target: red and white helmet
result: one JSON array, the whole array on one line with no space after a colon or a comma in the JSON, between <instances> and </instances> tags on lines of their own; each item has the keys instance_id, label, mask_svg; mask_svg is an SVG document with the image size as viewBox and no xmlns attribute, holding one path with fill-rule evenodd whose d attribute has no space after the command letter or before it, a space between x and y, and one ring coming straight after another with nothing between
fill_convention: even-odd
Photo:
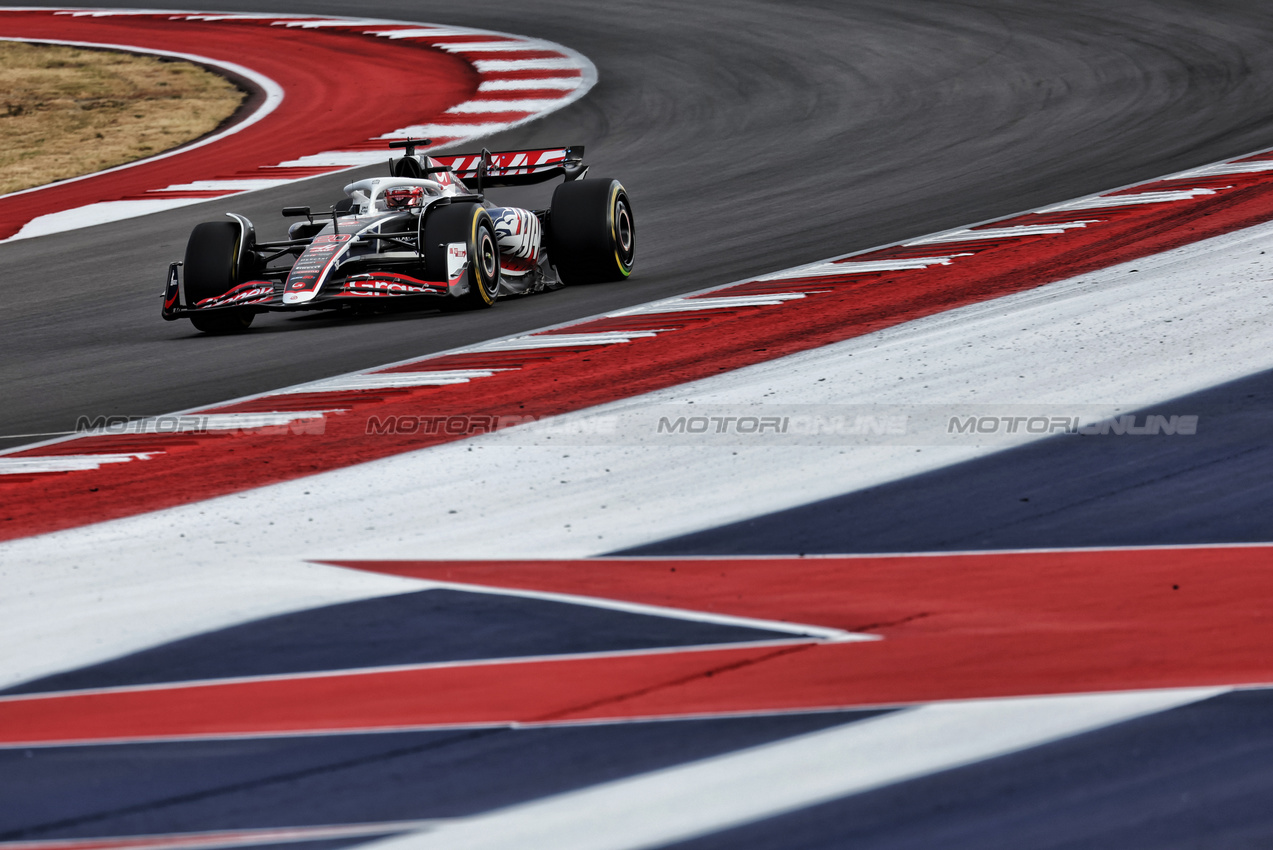
<instances>
[{"instance_id":1,"label":"red and white helmet","mask_svg":"<svg viewBox=\"0 0 1273 850\"><path fill-rule=\"evenodd\" d=\"M425 194L423 188L416 186L391 187L385 191L384 196L386 207L392 209L399 209L423 206Z\"/></svg>"}]
</instances>

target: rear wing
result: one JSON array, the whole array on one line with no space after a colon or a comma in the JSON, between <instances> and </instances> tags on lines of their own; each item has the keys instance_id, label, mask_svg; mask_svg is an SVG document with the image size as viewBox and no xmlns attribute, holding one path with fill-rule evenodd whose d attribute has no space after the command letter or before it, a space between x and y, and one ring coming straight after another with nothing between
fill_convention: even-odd
<instances>
[{"instance_id":1,"label":"rear wing","mask_svg":"<svg viewBox=\"0 0 1273 850\"><path fill-rule=\"evenodd\" d=\"M537 184L562 176L567 181L581 179L589 169L583 162L584 146L573 146L544 149L491 152L485 149L478 153L426 157L438 166L447 168L459 178L480 193L488 188ZM421 161L427 158L414 155L414 145L407 148L407 157ZM421 162L423 174L432 168L428 162ZM396 175L401 170L397 160L392 169ZM408 147L404 142L398 142L393 147Z\"/></svg>"}]
</instances>

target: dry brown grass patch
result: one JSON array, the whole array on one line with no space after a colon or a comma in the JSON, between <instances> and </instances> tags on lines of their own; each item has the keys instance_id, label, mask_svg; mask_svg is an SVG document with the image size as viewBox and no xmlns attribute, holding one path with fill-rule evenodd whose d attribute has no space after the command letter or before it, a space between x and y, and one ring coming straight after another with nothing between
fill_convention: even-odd
<instances>
[{"instance_id":1,"label":"dry brown grass patch","mask_svg":"<svg viewBox=\"0 0 1273 850\"><path fill-rule=\"evenodd\" d=\"M230 81L193 64L116 52L0 41L0 195L134 161L177 146L209 133L233 114L247 95Z\"/></svg>"}]
</instances>

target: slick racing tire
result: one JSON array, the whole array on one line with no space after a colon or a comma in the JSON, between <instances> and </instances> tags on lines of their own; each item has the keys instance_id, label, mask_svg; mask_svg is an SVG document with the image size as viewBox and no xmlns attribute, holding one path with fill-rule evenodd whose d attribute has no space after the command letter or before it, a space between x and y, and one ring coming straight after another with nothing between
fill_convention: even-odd
<instances>
[{"instance_id":1,"label":"slick racing tire","mask_svg":"<svg viewBox=\"0 0 1273 850\"><path fill-rule=\"evenodd\" d=\"M204 299L224 294L243 280L243 274L239 264L241 229L236 221L201 223L194 228L188 241L183 266L186 303L193 306ZM242 332L252 324L255 314L251 308L216 309L189 317L196 330L211 334L224 334ZM246 256L252 255L249 250L242 253Z\"/></svg>"},{"instance_id":2,"label":"slick racing tire","mask_svg":"<svg viewBox=\"0 0 1273 850\"><path fill-rule=\"evenodd\" d=\"M464 243L467 250L469 277L469 291L461 296L445 298L441 305L443 309L487 308L493 306L498 296L500 283L500 266L499 251L492 220L488 212L477 203L463 203L444 206L429 212L423 226L423 235L426 276L428 280L448 280L447 246L453 243Z\"/></svg>"},{"instance_id":3,"label":"slick racing tire","mask_svg":"<svg viewBox=\"0 0 1273 850\"><path fill-rule=\"evenodd\" d=\"M595 283L623 280L631 274L635 251L635 224L630 202L625 189L617 180L601 178L561 183L554 192L549 213L549 256L562 282L568 284Z\"/></svg>"},{"instance_id":4,"label":"slick racing tire","mask_svg":"<svg viewBox=\"0 0 1273 850\"><path fill-rule=\"evenodd\" d=\"M247 330L251 325L255 316L255 312L248 308L226 308L207 312L206 314L190 316L191 322L196 329L206 334L219 335L239 333Z\"/></svg>"}]
</instances>

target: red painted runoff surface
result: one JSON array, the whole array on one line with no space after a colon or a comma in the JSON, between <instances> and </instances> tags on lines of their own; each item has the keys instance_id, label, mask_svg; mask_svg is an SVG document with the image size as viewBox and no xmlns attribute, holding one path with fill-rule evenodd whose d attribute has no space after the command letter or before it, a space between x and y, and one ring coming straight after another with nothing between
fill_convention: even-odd
<instances>
[{"instance_id":1,"label":"red painted runoff surface","mask_svg":"<svg viewBox=\"0 0 1273 850\"><path fill-rule=\"evenodd\" d=\"M866 642L809 642L573 658L483 662L119 689L0 699L0 742L4 745L514 723L535 724L904 704L940 700L1174 687L1273 683L1273 569L1273 547L1244 547L819 558L621 559L578 561L415 562L346 563L351 568L490 588L556 593L867 632L884 639Z\"/></svg>"}]
</instances>

